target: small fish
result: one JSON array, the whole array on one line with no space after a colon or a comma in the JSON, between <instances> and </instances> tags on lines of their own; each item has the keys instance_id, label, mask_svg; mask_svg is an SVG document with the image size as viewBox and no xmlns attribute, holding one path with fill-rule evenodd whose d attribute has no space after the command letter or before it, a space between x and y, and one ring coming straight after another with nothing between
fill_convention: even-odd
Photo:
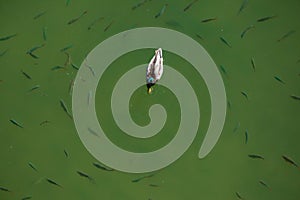
<instances>
[{"instance_id":1,"label":"small fish","mask_svg":"<svg viewBox=\"0 0 300 200\"><path fill-rule=\"evenodd\" d=\"M288 163L298 168L300 167L295 163L297 162L294 161L290 158L284 155L282 155L282 158Z\"/></svg>"},{"instance_id":2,"label":"small fish","mask_svg":"<svg viewBox=\"0 0 300 200\"><path fill-rule=\"evenodd\" d=\"M73 44L71 44L67 46L62 48L61 50L60 48L60 52L63 52L73 47Z\"/></svg>"},{"instance_id":3,"label":"small fish","mask_svg":"<svg viewBox=\"0 0 300 200\"><path fill-rule=\"evenodd\" d=\"M94 179L87 174L83 172L79 171L76 172L82 177L86 178L91 181L94 181Z\"/></svg>"},{"instance_id":4,"label":"small fish","mask_svg":"<svg viewBox=\"0 0 300 200\"><path fill-rule=\"evenodd\" d=\"M134 10L140 7L146 3L147 1L148 0L144 0L140 2L133 6L132 5L132 10Z\"/></svg>"},{"instance_id":5,"label":"small fish","mask_svg":"<svg viewBox=\"0 0 300 200\"><path fill-rule=\"evenodd\" d=\"M104 32L106 32L111 26L114 22L113 20L104 28Z\"/></svg>"},{"instance_id":6,"label":"small fish","mask_svg":"<svg viewBox=\"0 0 300 200\"><path fill-rule=\"evenodd\" d=\"M30 162L28 164L34 171L38 172L38 171L34 164Z\"/></svg>"},{"instance_id":7,"label":"small fish","mask_svg":"<svg viewBox=\"0 0 300 200\"><path fill-rule=\"evenodd\" d=\"M255 26L253 25L249 25L251 26L246 27L242 32L240 36L242 39L248 31L255 28Z\"/></svg>"},{"instance_id":8,"label":"small fish","mask_svg":"<svg viewBox=\"0 0 300 200\"><path fill-rule=\"evenodd\" d=\"M15 34L13 34L6 36L0 38L0 41L4 41L12 38L16 36L17 36L16 32Z\"/></svg>"},{"instance_id":9,"label":"small fish","mask_svg":"<svg viewBox=\"0 0 300 200\"><path fill-rule=\"evenodd\" d=\"M20 200L28 200L32 198L31 196L27 196L25 197L24 197Z\"/></svg>"},{"instance_id":10,"label":"small fish","mask_svg":"<svg viewBox=\"0 0 300 200\"><path fill-rule=\"evenodd\" d=\"M227 106L230 110L231 108L231 103L228 99L227 104Z\"/></svg>"},{"instance_id":11,"label":"small fish","mask_svg":"<svg viewBox=\"0 0 300 200\"><path fill-rule=\"evenodd\" d=\"M277 76L274 76L275 80L276 80L281 83L284 84L285 84L285 83L282 79Z\"/></svg>"},{"instance_id":12,"label":"small fish","mask_svg":"<svg viewBox=\"0 0 300 200\"><path fill-rule=\"evenodd\" d=\"M21 128L24 128L23 125L20 124L20 123L13 119L8 120L13 124Z\"/></svg>"},{"instance_id":13,"label":"small fish","mask_svg":"<svg viewBox=\"0 0 300 200\"><path fill-rule=\"evenodd\" d=\"M28 93L38 89L39 87L40 89L40 85L36 85L34 86L28 90Z\"/></svg>"},{"instance_id":14,"label":"small fish","mask_svg":"<svg viewBox=\"0 0 300 200\"><path fill-rule=\"evenodd\" d=\"M35 20L39 18L45 14L46 14L47 11L42 11L44 12L41 12L34 16L33 19Z\"/></svg>"},{"instance_id":15,"label":"small fish","mask_svg":"<svg viewBox=\"0 0 300 200\"><path fill-rule=\"evenodd\" d=\"M88 128L88 131L92 134L98 137L99 137L98 133L92 129L90 128Z\"/></svg>"},{"instance_id":16,"label":"small fish","mask_svg":"<svg viewBox=\"0 0 300 200\"><path fill-rule=\"evenodd\" d=\"M94 166L99 169L106 171L114 171L114 169L109 168L98 163L93 163Z\"/></svg>"},{"instance_id":17,"label":"small fish","mask_svg":"<svg viewBox=\"0 0 300 200\"><path fill-rule=\"evenodd\" d=\"M243 0L242 4L241 5L237 14L238 15L245 9L248 4L248 0Z\"/></svg>"},{"instance_id":18,"label":"small fish","mask_svg":"<svg viewBox=\"0 0 300 200\"><path fill-rule=\"evenodd\" d=\"M0 190L6 192L12 192L10 190L4 187L0 186Z\"/></svg>"},{"instance_id":19,"label":"small fish","mask_svg":"<svg viewBox=\"0 0 300 200\"><path fill-rule=\"evenodd\" d=\"M64 67L66 67L71 64L71 57L69 53L65 52L64 53L66 54L67 58L64 64Z\"/></svg>"},{"instance_id":20,"label":"small fish","mask_svg":"<svg viewBox=\"0 0 300 200\"><path fill-rule=\"evenodd\" d=\"M72 119L72 116L69 111L66 105L62 99L60 99L60 104L61 106L68 116Z\"/></svg>"},{"instance_id":21,"label":"small fish","mask_svg":"<svg viewBox=\"0 0 300 200\"><path fill-rule=\"evenodd\" d=\"M273 16L269 16L258 19L257 22L263 22L274 18L278 16L274 15Z\"/></svg>"},{"instance_id":22,"label":"small fish","mask_svg":"<svg viewBox=\"0 0 300 200\"><path fill-rule=\"evenodd\" d=\"M153 17L157 18L164 14L165 11L168 5L169 4L165 4L162 8L159 13L158 13Z\"/></svg>"},{"instance_id":23,"label":"small fish","mask_svg":"<svg viewBox=\"0 0 300 200\"><path fill-rule=\"evenodd\" d=\"M209 19L204 19L200 21L203 23L205 23L217 20L217 18L207 18Z\"/></svg>"},{"instance_id":24,"label":"small fish","mask_svg":"<svg viewBox=\"0 0 300 200\"><path fill-rule=\"evenodd\" d=\"M71 96L73 89L74 83L74 79L72 79L70 80L69 89L69 93Z\"/></svg>"},{"instance_id":25,"label":"small fish","mask_svg":"<svg viewBox=\"0 0 300 200\"><path fill-rule=\"evenodd\" d=\"M26 78L31 80L32 79L31 76L22 70L21 71L21 72Z\"/></svg>"},{"instance_id":26,"label":"small fish","mask_svg":"<svg viewBox=\"0 0 300 200\"><path fill-rule=\"evenodd\" d=\"M227 75L227 72L224 66L222 65L220 65L220 67L221 71L225 74L223 75Z\"/></svg>"},{"instance_id":27,"label":"small fish","mask_svg":"<svg viewBox=\"0 0 300 200\"><path fill-rule=\"evenodd\" d=\"M62 188L62 186L56 182L48 178L46 178L47 182L51 184L59 187Z\"/></svg>"},{"instance_id":28,"label":"small fish","mask_svg":"<svg viewBox=\"0 0 300 200\"><path fill-rule=\"evenodd\" d=\"M66 69L64 67L60 66L55 66L50 69L53 71L62 69Z\"/></svg>"},{"instance_id":29,"label":"small fish","mask_svg":"<svg viewBox=\"0 0 300 200\"><path fill-rule=\"evenodd\" d=\"M280 38L276 41L279 42L283 40L296 32L295 30L292 30L290 31L285 34Z\"/></svg>"},{"instance_id":30,"label":"small fish","mask_svg":"<svg viewBox=\"0 0 300 200\"><path fill-rule=\"evenodd\" d=\"M300 100L300 96L292 95L290 95L291 98L296 100Z\"/></svg>"},{"instance_id":31,"label":"small fish","mask_svg":"<svg viewBox=\"0 0 300 200\"><path fill-rule=\"evenodd\" d=\"M69 157L69 155L66 149L64 149L64 153L67 158Z\"/></svg>"},{"instance_id":32,"label":"small fish","mask_svg":"<svg viewBox=\"0 0 300 200\"><path fill-rule=\"evenodd\" d=\"M235 132L239 129L240 125L240 123L239 121L233 130L233 132Z\"/></svg>"},{"instance_id":33,"label":"small fish","mask_svg":"<svg viewBox=\"0 0 300 200\"><path fill-rule=\"evenodd\" d=\"M50 123L50 121L46 120L44 121L43 121L38 125L42 125L41 126L45 124Z\"/></svg>"},{"instance_id":34,"label":"small fish","mask_svg":"<svg viewBox=\"0 0 300 200\"><path fill-rule=\"evenodd\" d=\"M70 3L70 0L66 0L66 5L67 7Z\"/></svg>"},{"instance_id":35,"label":"small fish","mask_svg":"<svg viewBox=\"0 0 300 200\"><path fill-rule=\"evenodd\" d=\"M229 47L231 48L232 46L222 37L220 37L220 40Z\"/></svg>"},{"instance_id":36,"label":"small fish","mask_svg":"<svg viewBox=\"0 0 300 200\"><path fill-rule=\"evenodd\" d=\"M95 77L95 72L93 68L85 63L85 66L88 67L88 68L91 72L94 77Z\"/></svg>"},{"instance_id":37,"label":"small fish","mask_svg":"<svg viewBox=\"0 0 300 200\"><path fill-rule=\"evenodd\" d=\"M154 174L150 174L150 175L143 176L139 178L132 180L132 182L138 182L146 178L149 178L154 176Z\"/></svg>"},{"instance_id":38,"label":"small fish","mask_svg":"<svg viewBox=\"0 0 300 200\"><path fill-rule=\"evenodd\" d=\"M84 11L81 15L75 18L70 20L67 24L70 25L76 22L77 21L86 14L87 14L87 11Z\"/></svg>"},{"instance_id":39,"label":"small fish","mask_svg":"<svg viewBox=\"0 0 300 200\"><path fill-rule=\"evenodd\" d=\"M254 71L254 73L256 69L256 65L254 59L255 58L251 58L251 64Z\"/></svg>"},{"instance_id":40,"label":"small fish","mask_svg":"<svg viewBox=\"0 0 300 200\"><path fill-rule=\"evenodd\" d=\"M195 0L193 1L186 6L183 10L184 12L191 8L191 6L195 4L198 0Z\"/></svg>"},{"instance_id":41,"label":"small fish","mask_svg":"<svg viewBox=\"0 0 300 200\"><path fill-rule=\"evenodd\" d=\"M202 38L199 34L196 34L197 38L198 38L202 40L203 40L203 36Z\"/></svg>"},{"instance_id":42,"label":"small fish","mask_svg":"<svg viewBox=\"0 0 300 200\"><path fill-rule=\"evenodd\" d=\"M241 94L248 100L248 96L247 93L246 93L242 91L241 90Z\"/></svg>"},{"instance_id":43,"label":"small fish","mask_svg":"<svg viewBox=\"0 0 300 200\"><path fill-rule=\"evenodd\" d=\"M150 187L159 187L159 185L155 184L149 184Z\"/></svg>"},{"instance_id":44,"label":"small fish","mask_svg":"<svg viewBox=\"0 0 300 200\"><path fill-rule=\"evenodd\" d=\"M271 189L263 180L259 180L259 183L265 187L269 189Z\"/></svg>"},{"instance_id":45,"label":"small fish","mask_svg":"<svg viewBox=\"0 0 300 200\"><path fill-rule=\"evenodd\" d=\"M7 49L5 50L4 51L0 53L0 57L4 56L7 52L9 50Z\"/></svg>"},{"instance_id":46,"label":"small fish","mask_svg":"<svg viewBox=\"0 0 300 200\"><path fill-rule=\"evenodd\" d=\"M93 21L88 27L88 30L91 30L94 25L98 22L104 19L104 17L99 17Z\"/></svg>"},{"instance_id":47,"label":"small fish","mask_svg":"<svg viewBox=\"0 0 300 200\"><path fill-rule=\"evenodd\" d=\"M47 30L48 28L47 27L43 27L43 31L42 29L43 35L43 40L46 41L47 41Z\"/></svg>"},{"instance_id":48,"label":"small fish","mask_svg":"<svg viewBox=\"0 0 300 200\"><path fill-rule=\"evenodd\" d=\"M71 65L74 69L79 70L79 67L73 63L71 63Z\"/></svg>"},{"instance_id":49,"label":"small fish","mask_svg":"<svg viewBox=\"0 0 300 200\"><path fill-rule=\"evenodd\" d=\"M32 53L37 50L45 46L45 44L40 44L42 45L38 45L33 47L26 52L28 54Z\"/></svg>"},{"instance_id":50,"label":"small fish","mask_svg":"<svg viewBox=\"0 0 300 200\"><path fill-rule=\"evenodd\" d=\"M254 154L250 154L247 156L253 159L260 159L264 160L264 157L260 155Z\"/></svg>"},{"instance_id":51,"label":"small fish","mask_svg":"<svg viewBox=\"0 0 300 200\"><path fill-rule=\"evenodd\" d=\"M236 195L238 199L243 200L243 197L237 192L235 192Z\"/></svg>"},{"instance_id":52,"label":"small fish","mask_svg":"<svg viewBox=\"0 0 300 200\"><path fill-rule=\"evenodd\" d=\"M91 103L92 97L92 93L91 89L88 93L87 102L89 106Z\"/></svg>"},{"instance_id":53,"label":"small fish","mask_svg":"<svg viewBox=\"0 0 300 200\"><path fill-rule=\"evenodd\" d=\"M31 53L28 53L30 56L36 59L40 58L36 55L30 52Z\"/></svg>"},{"instance_id":54,"label":"small fish","mask_svg":"<svg viewBox=\"0 0 300 200\"><path fill-rule=\"evenodd\" d=\"M249 143L248 142L248 130L246 130L245 133L245 144Z\"/></svg>"}]
</instances>

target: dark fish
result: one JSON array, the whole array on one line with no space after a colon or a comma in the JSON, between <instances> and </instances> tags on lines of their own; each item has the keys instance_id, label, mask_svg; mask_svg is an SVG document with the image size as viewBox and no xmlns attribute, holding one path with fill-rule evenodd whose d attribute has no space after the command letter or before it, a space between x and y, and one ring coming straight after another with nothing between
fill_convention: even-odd
<instances>
[{"instance_id":1,"label":"dark fish","mask_svg":"<svg viewBox=\"0 0 300 200\"><path fill-rule=\"evenodd\" d=\"M71 81L70 79L69 89L69 93L71 96L73 89L74 83L74 79L72 79Z\"/></svg>"},{"instance_id":2,"label":"dark fish","mask_svg":"<svg viewBox=\"0 0 300 200\"><path fill-rule=\"evenodd\" d=\"M72 116L69 111L66 105L62 99L60 99L60 104L61 106L68 116L72 119Z\"/></svg>"},{"instance_id":3,"label":"dark fish","mask_svg":"<svg viewBox=\"0 0 300 200\"><path fill-rule=\"evenodd\" d=\"M35 20L39 18L45 14L46 14L47 11L42 11L44 12L41 12L34 16L33 19Z\"/></svg>"},{"instance_id":4,"label":"dark fish","mask_svg":"<svg viewBox=\"0 0 300 200\"><path fill-rule=\"evenodd\" d=\"M43 125L51 122L47 120L43 121L38 125Z\"/></svg>"},{"instance_id":5,"label":"dark fish","mask_svg":"<svg viewBox=\"0 0 300 200\"><path fill-rule=\"evenodd\" d=\"M67 58L64 64L64 67L66 67L71 64L71 57L69 53L65 52L64 53L66 54Z\"/></svg>"},{"instance_id":6,"label":"dark fish","mask_svg":"<svg viewBox=\"0 0 300 200\"><path fill-rule=\"evenodd\" d=\"M254 154L250 154L247 156L253 159L260 159L264 160L264 157L260 155Z\"/></svg>"},{"instance_id":7,"label":"dark fish","mask_svg":"<svg viewBox=\"0 0 300 200\"><path fill-rule=\"evenodd\" d=\"M191 8L191 6L195 4L198 0L195 0L193 1L186 6L183 10L184 12Z\"/></svg>"},{"instance_id":8,"label":"dark fish","mask_svg":"<svg viewBox=\"0 0 300 200\"><path fill-rule=\"evenodd\" d=\"M73 47L73 45L71 44L59 50L62 52L63 52Z\"/></svg>"},{"instance_id":9,"label":"dark fish","mask_svg":"<svg viewBox=\"0 0 300 200\"><path fill-rule=\"evenodd\" d=\"M287 33L277 40L277 42L279 42L288 37L296 32L295 30L292 30L288 32Z\"/></svg>"},{"instance_id":10,"label":"dark fish","mask_svg":"<svg viewBox=\"0 0 300 200\"><path fill-rule=\"evenodd\" d=\"M229 47L231 48L232 46L222 37L220 37L220 40Z\"/></svg>"},{"instance_id":11,"label":"dark fish","mask_svg":"<svg viewBox=\"0 0 300 200\"><path fill-rule=\"evenodd\" d=\"M276 80L281 83L284 84L285 84L285 83L282 79L277 76L274 76L275 80Z\"/></svg>"},{"instance_id":12,"label":"dark fish","mask_svg":"<svg viewBox=\"0 0 300 200\"><path fill-rule=\"evenodd\" d=\"M291 98L296 100L300 100L300 96L292 95L290 95Z\"/></svg>"},{"instance_id":13,"label":"dark fish","mask_svg":"<svg viewBox=\"0 0 300 200\"><path fill-rule=\"evenodd\" d=\"M25 197L24 197L20 200L28 200L32 198L31 196L27 196Z\"/></svg>"},{"instance_id":14,"label":"dark fish","mask_svg":"<svg viewBox=\"0 0 300 200\"><path fill-rule=\"evenodd\" d=\"M269 16L258 19L257 22L263 22L274 18L278 16L274 15L273 16Z\"/></svg>"},{"instance_id":15,"label":"dark fish","mask_svg":"<svg viewBox=\"0 0 300 200\"><path fill-rule=\"evenodd\" d=\"M106 171L114 171L114 169L109 168L98 163L93 163L94 166L99 169Z\"/></svg>"},{"instance_id":16,"label":"dark fish","mask_svg":"<svg viewBox=\"0 0 300 200\"><path fill-rule=\"evenodd\" d=\"M67 158L69 157L69 155L66 149L64 149L64 153Z\"/></svg>"},{"instance_id":17,"label":"dark fish","mask_svg":"<svg viewBox=\"0 0 300 200\"><path fill-rule=\"evenodd\" d=\"M269 189L272 189L262 180L260 180L259 183L265 187Z\"/></svg>"},{"instance_id":18,"label":"dark fish","mask_svg":"<svg viewBox=\"0 0 300 200\"><path fill-rule=\"evenodd\" d=\"M84 11L81 15L75 18L70 20L67 24L70 25L76 22L77 21L86 14L87 14L87 11Z\"/></svg>"},{"instance_id":19,"label":"dark fish","mask_svg":"<svg viewBox=\"0 0 300 200\"><path fill-rule=\"evenodd\" d=\"M43 40L46 41L47 39L47 27L43 27Z\"/></svg>"},{"instance_id":20,"label":"dark fish","mask_svg":"<svg viewBox=\"0 0 300 200\"><path fill-rule=\"evenodd\" d=\"M20 123L13 119L8 120L13 124L21 128L24 128Z\"/></svg>"},{"instance_id":21,"label":"dark fish","mask_svg":"<svg viewBox=\"0 0 300 200\"><path fill-rule=\"evenodd\" d=\"M88 67L88 68L91 72L94 77L95 77L95 72L93 68L85 63L85 66Z\"/></svg>"},{"instance_id":22,"label":"dark fish","mask_svg":"<svg viewBox=\"0 0 300 200\"><path fill-rule=\"evenodd\" d=\"M70 0L66 0L66 5L67 7L70 3Z\"/></svg>"},{"instance_id":23,"label":"dark fish","mask_svg":"<svg viewBox=\"0 0 300 200\"><path fill-rule=\"evenodd\" d=\"M94 25L98 22L104 19L104 17L100 17L96 19L88 26L88 30L91 30Z\"/></svg>"},{"instance_id":24,"label":"dark fish","mask_svg":"<svg viewBox=\"0 0 300 200\"><path fill-rule=\"evenodd\" d=\"M10 190L4 187L1 187L0 185L0 190L6 192L12 192Z\"/></svg>"},{"instance_id":25,"label":"dark fish","mask_svg":"<svg viewBox=\"0 0 300 200\"><path fill-rule=\"evenodd\" d=\"M22 70L21 71L22 73L26 78L31 80L32 79L31 76Z\"/></svg>"},{"instance_id":26,"label":"dark fish","mask_svg":"<svg viewBox=\"0 0 300 200\"><path fill-rule=\"evenodd\" d=\"M249 25L251 26L246 27L242 32L240 36L242 39L248 31L255 28L255 26L253 25Z\"/></svg>"},{"instance_id":27,"label":"dark fish","mask_svg":"<svg viewBox=\"0 0 300 200\"><path fill-rule=\"evenodd\" d=\"M138 182L146 178L149 178L154 176L154 174L150 174L150 175L143 176L139 178L132 180L132 182Z\"/></svg>"},{"instance_id":28,"label":"dark fish","mask_svg":"<svg viewBox=\"0 0 300 200\"><path fill-rule=\"evenodd\" d=\"M74 69L79 70L79 67L77 66L73 63L71 63L71 65Z\"/></svg>"},{"instance_id":29,"label":"dark fish","mask_svg":"<svg viewBox=\"0 0 300 200\"><path fill-rule=\"evenodd\" d=\"M114 22L113 20L104 28L104 32L106 32L111 26Z\"/></svg>"},{"instance_id":30,"label":"dark fish","mask_svg":"<svg viewBox=\"0 0 300 200\"><path fill-rule=\"evenodd\" d=\"M299 168L298 164L295 164L297 163L290 158L284 155L282 155L282 158L288 163L298 168Z\"/></svg>"},{"instance_id":31,"label":"dark fish","mask_svg":"<svg viewBox=\"0 0 300 200\"><path fill-rule=\"evenodd\" d=\"M224 66L222 65L220 65L220 67L221 71L225 74L223 75L227 75L227 72Z\"/></svg>"},{"instance_id":32,"label":"dark fish","mask_svg":"<svg viewBox=\"0 0 300 200\"><path fill-rule=\"evenodd\" d=\"M237 14L238 15L245 9L248 4L248 0L243 0L243 1Z\"/></svg>"},{"instance_id":33,"label":"dark fish","mask_svg":"<svg viewBox=\"0 0 300 200\"><path fill-rule=\"evenodd\" d=\"M217 20L217 18L207 18L209 19L204 19L200 22L205 23Z\"/></svg>"},{"instance_id":34,"label":"dark fish","mask_svg":"<svg viewBox=\"0 0 300 200\"><path fill-rule=\"evenodd\" d=\"M88 131L93 135L99 137L98 133L92 129L90 128L88 128Z\"/></svg>"},{"instance_id":35,"label":"dark fish","mask_svg":"<svg viewBox=\"0 0 300 200\"><path fill-rule=\"evenodd\" d=\"M150 0L144 0L140 2L133 6L132 5L132 10L134 10L140 7L146 3L148 1L152 1Z\"/></svg>"},{"instance_id":36,"label":"dark fish","mask_svg":"<svg viewBox=\"0 0 300 200\"><path fill-rule=\"evenodd\" d=\"M231 103L228 99L227 104L227 106L230 110L231 108Z\"/></svg>"},{"instance_id":37,"label":"dark fish","mask_svg":"<svg viewBox=\"0 0 300 200\"><path fill-rule=\"evenodd\" d=\"M43 44L35 46L27 51L27 54L32 53L37 50L45 46L45 44Z\"/></svg>"},{"instance_id":38,"label":"dark fish","mask_svg":"<svg viewBox=\"0 0 300 200\"><path fill-rule=\"evenodd\" d=\"M243 197L237 192L235 192L236 195L238 199L243 200Z\"/></svg>"},{"instance_id":39,"label":"dark fish","mask_svg":"<svg viewBox=\"0 0 300 200\"><path fill-rule=\"evenodd\" d=\"M38 172L38 171L34 164L30 162L28 164L34 171Z\"/></svg>"},{"instance_id":40,"label":"dark fish","mask_svg":"<svg viewBox=\"0 0 300 200\"><path fill-rule=\"evenodd\" d=\"M198 34L195 35L200 39L203 40L203 38Z\"/></svg>"},{"instance_id":41,"label":"dark fish","mask_svg":"<svg viewBox=\"0 0 300 200\"><path fill-rule=\"evenodd\" d=\"M53 71L62 69L66 69L64 67L60 66L55 66L50 69Z\"/></svg>"},{"instance_id":42,"label":"dark fish","mask_svg":"<svg viewBox=\"0 0 300 200\"><path fill-rule=\"evenodd\" d=\"M241 94L248 100L248 96L247 93L246 93L242 91L241 90Z\"/></svg>"},{"instance_id":43,"label":"dark fish","mask_svg":"<svg viewBox=\"0 0 300 200\"><path fill-rule=\"evenodd\" d=\"M239 121L233 130L233 132L235 132L239 129L240 125L240 123Z\"/></svg>"},{"instance_id":44,"label":"dark fish","mask_svg":"<svg viewBox=\"0 0 300 200\"><path fill-rule=\"evenodd\" d=\"M30 52L31 53L28 53L30 56L36 59L40 58L36 55Z\"/></svg>"},{"instance_id":45,"label":"dark fish","mask_svg":"<svg viewBox=\"0 0 300 200\"><path fill-rule=\"evenodd\" d=\"M17 34L16 33L11 35L5 36L0 38L0 41L4 41L12 38L16 36Z\"/></svg>"},{"instance_id":46,"label":"dark fish","mask_svg":"<svg viewBox=\"0 0 300 200\"><path fill-rule=\"evenodd\" d=\"M155 184L149 184L149 186L154 187L159 187L159 185Z\"/></svg>"},{"instance_id":47,"label":"dark fish","mask_svg":"<svg viewBox=\"0 0 300 200\"><path fill-rule=\"evenodd\" d=\"M165 11L167 6L169 5L167 4L165 4L162 8L159 13L158 13L153 17L157 18L164 14Z\"/></svg>"},{"instance_id":48,"label":"dark fish","mask_svg":"<svg viewBox=\"0 0 300 200\"><path fill-rule=\"evenodd\" d=\"M59 187L62 188L62 186L56 182L50 179L46 178L47 182L51 184Z\"/></svg>"},{"instance_id":49,"label":"dark fish","mask_svg":"<svg viewBox=\"0 0 300 200\"><path fill-rule=\"evenodd\" d=\"M251 58L251 64L254 71L256 70L256 66L255 63L254 58Z\"/></svg>"},{"instance_id":50,"label":"dark fish","mask_svg":"<svg viewBox=\"0 0 300 200\"><path fill-rule=\"evenodd\" d=\"M87 174L83 172L79 171L76 172L82 177L86 178L91 181L94 181L94 179Z\"/></svg>"},{"instance_id":51,"label":"dark fish","mask_svg":"<svg viewBox=\"0 0 300 200\"><path fill-rule=\"evenodd\" d=\"M9 50L7 49L5 50L4 51L0 53L0 57L4 56L7 52Z\"/></svg>"},{"instance_id":52,"label":"dark fish","mask_svg":"<svg viewBox=\"0 0 300 200\"><path fill-rule=\"evenodd\" d=\"M245 144L247 144L248 140L248 130L246 130L245 133Z\"/></svg>"},{"instance_id":53,"label":"dark fish","mask_svg":"<svg viewBox=\"0 0 300 200\"><path fill-rule=\"evenodd\" d=\"M29 88L28 93L38 89L39 87L40 89L40 85L37 85L33 86L30 90Z\"/></svg>"}]
</instances>

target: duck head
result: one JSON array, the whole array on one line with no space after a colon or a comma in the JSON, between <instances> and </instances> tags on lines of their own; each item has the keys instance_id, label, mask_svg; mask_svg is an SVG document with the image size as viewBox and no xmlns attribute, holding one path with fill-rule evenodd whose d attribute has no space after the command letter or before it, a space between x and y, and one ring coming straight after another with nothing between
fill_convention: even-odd
<instances>
[{"instance_id":1,"label":"duck head","mask_svg":"<svg viewBox=\"0 0 300 200\"><path fill-rule=\"evenodd\" d=\"M151 87L155 85L155 83L147 83L147 93L150 94L151 94L152 90L154 89Z\"/></svg>"}]
</instances>

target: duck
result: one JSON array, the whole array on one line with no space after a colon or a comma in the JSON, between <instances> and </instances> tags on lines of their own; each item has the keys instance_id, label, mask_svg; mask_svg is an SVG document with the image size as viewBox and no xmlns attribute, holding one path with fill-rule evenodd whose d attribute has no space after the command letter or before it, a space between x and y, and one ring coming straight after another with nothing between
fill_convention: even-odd
<instances>
[{"instance_id":1,"label":"duck","mask_svg":"<svg viewBox=\"0 0 300 200\"><path fill-rule=\"evenodd\" d=\"M151 94L153 90L153 86L161 79L163 72L163 61L162 50L161 48L157 48L159 49L155 50L155 54L149 63L147 68L146 71L146 79L147 93L150 94Z\"/></svg>"}]
</instances>

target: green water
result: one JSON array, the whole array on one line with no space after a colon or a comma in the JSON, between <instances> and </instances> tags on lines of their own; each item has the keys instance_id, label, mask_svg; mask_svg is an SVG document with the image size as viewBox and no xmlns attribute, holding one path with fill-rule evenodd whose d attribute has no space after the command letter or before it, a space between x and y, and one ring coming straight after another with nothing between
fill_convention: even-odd
<instances>
[{"instance_id":1,"label":"green water","mask_svg":"<svg viewBox=\"0 0 300 200\"><path fill-rule=\"evenodd\" d=\"M2 0L0 4L0 38L17 32L15 37L5 41L0 41L0 54L8 49L7 53L0 57L0 142L0 186L11 190L11 192L0 191L0 199L19 199L30 195L34 199L114 199L120 200L143 199L209 199L213 200L236 199L235 191L245 199L279 199L300 200L300 170L284 161L280 156L287 155L300 165L299 128L300 102L289 97L293 94L300 96L299 78L300 53L299 14L300 2L296 0L280 1L249 1L247 7L237 16L242 1L200 0L184 13L183 9L192 1L167 1L151 0L135 10L130 9L140 0L80 1L70 0L69 5L64 1L30 1ZM59 103L62 98L71 111L70 83L75 77L77 71L68 65L65 70L51 70L55 65L64 66L67 56L59 50L72 44L72 48L66 51L71 55L73 63L79 66L87 54L99 43L112 35L131 28L148 26L165 27L179 31L195 39L206 49L218 66L224 66L227 74L222 73L228 99L231 105L221 137L214 149L206 158L199 160L197 155L210 119L210 100L205 83L188 62L169 52L164 53L165 63L173 67L184 75L190 82L196 92L201 108L201 121L196 139L186 153L178 160L169 166L156 172L154 176L136 183L130 182L144 174L130 174L114 171L104 171L96 168L91 164L97 161L88 152L79 139L73 121L64 112ZM109 106L109 99L113 85L121 75L134 66L147 62L153 54L153 50L146 49L129 53L116 60L105 73L102 83L106 87L98 87L96 97L96 108L98 117L113 142L125 149L138 152L147 152L162 147L173 138L180 119L179 105L173 93L163 86L155 86L153 96L146 95L145 88L138 88L131 98L130 109L133 120L140 125L146 125L149 121L147 113L150 106L158 102L164 105L168 113L168 120L161 133L147 140L131 138L123 133L113 121ZM35 59L26 54L29 49L43 43L47 45L34 52L40 59ZM80 176L75 171L82 171L93 177L94 183ZM254 160L249 158L247 154L257 154L265 156L265 160ZM242 40L239 35L245 28L253 24L255 28L246 33ZM66 24L72 19L80 15L86 10L87 14L71 25ZM259 23L255 21L260 18L274 15L278 17ZM153 17L168 3L165 13L156 19ZM60 184L61 188L49 184L45 178L49 178ZM297 31L279 42L276 41L291 30ZM9 119L14 119L25 127L21 129L11 123ZM218 37L224 37L233 48L228 48ZM216 17L215 21L201 24L201 20ZM43 27L47 27L47 40L43 41ZM88 26L99 17L105 18L96 22L89 31ZM244 131L248 129L249 139L246 145ZM271 190L259 184L259 180L266 182ZM251 58L255 59L256 71L251 67ZM44 15L34 21L33 17L45 11ZM275 81L274 76L280 77L286 84ZM28 166L29 161L36 166L37 172ZM21 69L33 78L28 79L22 74ZM34 85L41 85L38 89L28 92ZM248 100L241 95L241 91L248 93ZM236 132L232 132L239 122L240 126ZM40 125L45 119L51 122ZM64 149L69 153L68 159L64 153ZM104 29L111 23L110 27L104 33ZM159 187L152 187L148 184L155 184Z\"/></svg>"}]
</instances>

